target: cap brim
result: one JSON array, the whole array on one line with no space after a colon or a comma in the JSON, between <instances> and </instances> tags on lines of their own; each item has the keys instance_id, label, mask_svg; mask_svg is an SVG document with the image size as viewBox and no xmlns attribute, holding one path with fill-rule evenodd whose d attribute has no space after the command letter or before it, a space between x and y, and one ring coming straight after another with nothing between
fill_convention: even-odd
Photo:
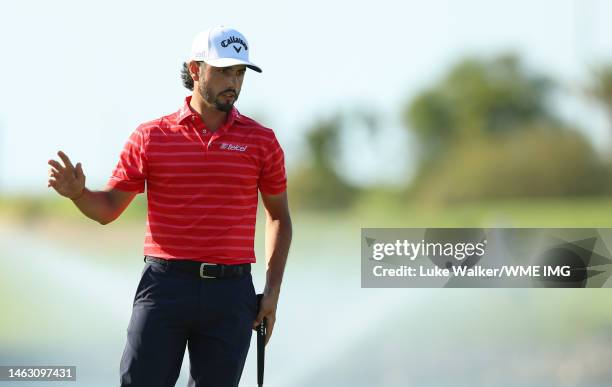
<instances>
[{"instance_id":1,"label":"cap brim","mask_svg":"<svg viewBox=\"0 0 612 387\"><path fill-rule=\"evenodd\" d=\"M244 65L253 70L260 73L262 72L262 69L250 62L238 59L232 58L218 58L220 59L205 60L203 61L214 67L227 67L237 65Z\"/></svg>"}]
</instances>

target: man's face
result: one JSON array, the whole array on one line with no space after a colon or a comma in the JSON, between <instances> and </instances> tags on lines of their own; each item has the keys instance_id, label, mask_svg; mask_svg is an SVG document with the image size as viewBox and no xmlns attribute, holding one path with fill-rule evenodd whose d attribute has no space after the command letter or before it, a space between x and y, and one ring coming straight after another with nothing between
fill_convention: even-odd
<instances>
[{"instance_id":1,"label":"man's face","mask_svg":"<svg viewBox=\"0 0 612 387\"><path fill-rule=\"evenodd\" d=\"M229 112L238 98L246 70L246 66L242 65L238 65L227 67L214 67L207 64L200 64L200 79L198 91L203 99L212 107L224 112Z\"/></svg>"}]
</instances>

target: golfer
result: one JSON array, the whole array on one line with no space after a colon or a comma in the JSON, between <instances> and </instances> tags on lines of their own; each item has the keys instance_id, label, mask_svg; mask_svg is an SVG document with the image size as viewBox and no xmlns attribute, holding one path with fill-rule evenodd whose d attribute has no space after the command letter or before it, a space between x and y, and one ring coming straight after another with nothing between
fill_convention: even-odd
<instances>
[{"instance_id":1,"label":"golfer","mask_svg":"<svg viewBox=\"0 0 612 387\"><path fill-rule=\"evenodd\" d=\"M84 186L86 178L81 163L74 165L64 152L57 152L62 162L51 159L48 185L61 195L71 199L84 215L105 225L119 216L138 193L147 192L148 211L144 244L144 269L134 297L132 313L127 332L127 341L120 365L121 386L159 387L176 385L186 346L190 361L189 386L208 387L238 386L250 343L252 331L266 317L268 326L268 340L272 334L281 284L291 239L292 229L287 200L284 154L272 130L243 115L234 107L247 69L261 72L260 68L249 60L250 46L246 38L235 29L219 26L198 34L194 39L189 60L183 64L182 74L183 84L193 92L176 112L142 124L129 136L110 179L102 191L91 191ZM259 191L267 214L265 233L267 269L264 293L259 312L250 270L255 260L254 239Z\"/></svg>"}]
</instances>

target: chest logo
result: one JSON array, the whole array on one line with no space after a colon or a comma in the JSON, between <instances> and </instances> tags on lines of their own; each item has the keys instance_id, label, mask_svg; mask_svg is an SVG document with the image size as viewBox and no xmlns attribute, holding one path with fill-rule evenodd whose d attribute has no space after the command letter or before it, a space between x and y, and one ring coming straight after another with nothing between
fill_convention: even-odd
<instances>
[{"instance_id":1,"label":"chest logo","mask_svg":"<svg viewBox=\"0 0 612 387\"><path fill-rule=\"evenodd\" d=\"M248 146L244 145L245 146L230 144L226 143L222 143L220 146L220 149L234 151L238 151L242 152L246 151Z\"/></svg>"}]
</instances>

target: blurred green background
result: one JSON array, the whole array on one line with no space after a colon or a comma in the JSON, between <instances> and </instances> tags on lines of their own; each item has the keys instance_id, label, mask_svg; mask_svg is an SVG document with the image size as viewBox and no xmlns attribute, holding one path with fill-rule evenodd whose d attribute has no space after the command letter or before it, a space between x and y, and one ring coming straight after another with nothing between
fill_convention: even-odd
<instances>
[{"instance_id":1,"label":"blurred green background","mask_svg":"<svg viewBox=\"0 0 612 387\"><path fill-rule=\"evenodd\" d=\"M609 120L604 125L612 131L612 59L603 57L583 65L581 82L569 82L552 74L552 69L530 65L521 47L514 49L463 50L438 73L396 102L395 117L366 101L317 110L300 126L298 146L287 146L289 195L294 225L294 239L283 286L276 329L267 353L266 386L611 386L612 378L612 293L607 289L362 289L360 285L360 227L612 227L612 146L589 132L589 121L568 119L560 100L575 100ZM98 386L116 384L131 305L142 266L142 245L146 215L146 198L140 194L120 219L104 227L83 217L70 201L41 190L7 189L0 198L0 364L77 365L77 385ZM264 285L263 215L260 210L257 232L257 256L254 279L259 292ZM240 386L255 385L255 350L251 350ZM186 358L178 385L185 385L188 370ZM377 156L397 151L397 158L387 154L383 166ZM42 163L39 174L46 177L47 167ZM11 167L11 162L4 158L4 171ZM401 95L401 85L389 85ZM544 29L547 14L540 14ZM400 124L390 129L391 120ZM393 179L377 179L392 174Z\"/></svg>"}]
</instances>

